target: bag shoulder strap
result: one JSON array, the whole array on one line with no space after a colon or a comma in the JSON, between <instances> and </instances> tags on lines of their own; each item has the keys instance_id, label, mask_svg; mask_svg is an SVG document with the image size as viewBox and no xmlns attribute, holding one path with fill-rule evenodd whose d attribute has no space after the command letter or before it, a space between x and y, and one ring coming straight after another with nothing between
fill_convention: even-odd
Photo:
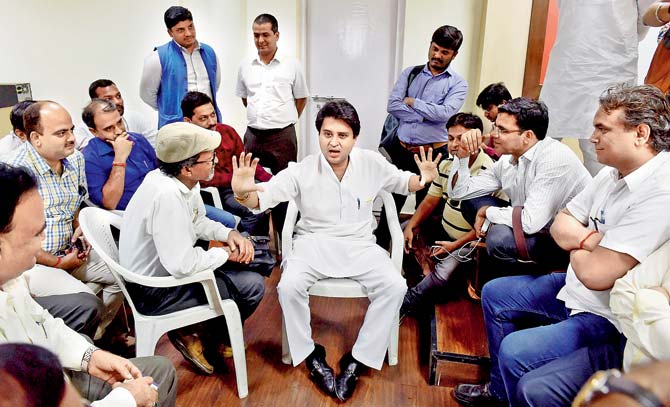
<instances>
[{"instance_id":1,"label":"bag shoulder strap","mask_svg":"<svg viewBox=\"0 0 670 407\"><path fill-rule=\"evenodd\" d=\"M512 220L513 228L513 233L518 253L521 259L525 261L531 261L531 259L526 245L526 241L523 230L521 221L521 217L523 206L513 206Z\"/></svg>"},{"instance_id":2,"label":"bag shoulder strap","mask_svg":"<svg viewBox=\"0 0 670 407\"><path fill-rule=\"evenodd\" d=\"M414 67L413 67L408 76L408 82L405 96L407 97L408 95L409 87L418 74L423 70L424 65L418 65Z\"/></svg>"}]
</instances>

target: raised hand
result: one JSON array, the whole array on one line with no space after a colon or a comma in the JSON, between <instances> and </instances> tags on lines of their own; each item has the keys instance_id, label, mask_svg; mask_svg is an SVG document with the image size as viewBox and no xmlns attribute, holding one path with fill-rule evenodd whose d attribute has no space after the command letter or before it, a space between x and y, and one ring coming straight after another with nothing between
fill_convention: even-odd
<instances>
[{"instance_id":1,"label":"raised hand","mask_svg":"<svg viewBox=\"0 0 670 407\"><path fill-rule=\"evenodd\" d=\"M432 182L438 176L438 172L437 167L442 155L439 153L433 161L432 157L433 149L431 148L428 149L428 154L425 153L423 146L420 146L420 157L416 154L414 154L414 159L420 171L420 184L422 187L426 184Z\"/></svg>"},{"instance_id":2,"label":"raised hand","mask_svg":"<svg viewBox=\"0 0 670 407\"><path fill-rule=\"evenodd\" d=\"M478 154L480 148L485 148L484 139L480 130L478 129L471 129L461 135L461 140L460 142L461 146L457 154L459 158L464 158L469 155L473 155Z\"/></svg>"},{"instance_id":3,"label":"raised hand","mask_svg":"<svg viewBox=\"0 0 670 407\"><path fill-rule=\"evenodd\" d=\"M255 184L255 174L259 159L257 158L252 159L252 154L241 152L239 159L239 164L236 156L232 156L233 174L231 182L231 187L235 195L239 197L242 197L249 193L257 191L263 191L263 188Z\"/></svg>"}]
</instances>

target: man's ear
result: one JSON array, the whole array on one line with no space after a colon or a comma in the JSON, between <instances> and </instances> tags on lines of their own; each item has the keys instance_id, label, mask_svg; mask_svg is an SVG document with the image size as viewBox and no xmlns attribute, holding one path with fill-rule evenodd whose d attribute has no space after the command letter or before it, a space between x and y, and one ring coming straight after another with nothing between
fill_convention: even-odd
<instances>
[{"instance_id":1,"label":"man's ear","mask_svg":"<svg viewBox=\"0 0 670 407\"><path fill-rule=\"evenodd\" d=\"M17 129L15 129L14 132L17 137L23 141L27 141L27 136L25 132L21 130Z\"/></svg>"},{"instance_id":2,"label":"man's ear","mask_svg":"<svg viewBox=\"0 0 670 407\"><path fill-rule=\"evenodd\" d=\"M40 135L38 132L34 131L32 131L29 136L28 139L29 142L33 143L37 141L39 141Z\"/></svg>"},{"instance_id":3,"label":"man's ear","mask_svg":"<svg viewBox=\"0 0 670 407\"><path fill-rule=\"evenodd\" d=\"M170 37L173 38L173 36L171 32L171 29L168 29L166 30Z\"/></svg>"},{"instance_id":4,"label":"man's ear","mask_svg":"<svg viewBox=\"0 0 670 407\"><path fill-rule=\"evenodd\" d=\"M190 118L186 117L184 117L184 122L191 123L192 120Z\"/></svg>"},{"instance_id":5,"label":"man's ear","mask_svg":"<svg viewBox=\"0 0 670 407\"><path fill-rule=\"evenodd\" d=\"M651 132L651 130L648 124L641 124L636 127L636 138L635 142L636 146L641 146L647 144L648 144Z\"/></svg>"},{"instance_id":6,"label":"man's ear","mask_svg":"<svg viewBox=\"0 0 670 407\"><path fill-rule=\"evenodd\" d=\"M95 136L99 135L98 134L97 130L93 128L89 127L88 128L92 135L93 134Z\"/></svg>"}]
</instances>

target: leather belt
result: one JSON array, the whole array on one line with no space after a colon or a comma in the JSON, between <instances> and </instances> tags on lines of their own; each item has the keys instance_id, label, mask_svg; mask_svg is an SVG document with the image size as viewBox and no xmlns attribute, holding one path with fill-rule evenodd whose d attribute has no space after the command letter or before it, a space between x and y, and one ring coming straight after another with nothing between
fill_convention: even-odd
<instances>
[{"instance_id":1,"label":"leather belt","mask_svg":"<svg viewBox=\"0 0 670 407\"><path fill-rule=\"evenodd\" d=\"M448 144L447 142L441 142L429 143L421 145L417 145L405 143L399 140L400 145L404 148L412 153L420 153L420 147L424 147L424 151L427 152L430 147L435 150L444 146Z\"/></svg>"}]
</instances>

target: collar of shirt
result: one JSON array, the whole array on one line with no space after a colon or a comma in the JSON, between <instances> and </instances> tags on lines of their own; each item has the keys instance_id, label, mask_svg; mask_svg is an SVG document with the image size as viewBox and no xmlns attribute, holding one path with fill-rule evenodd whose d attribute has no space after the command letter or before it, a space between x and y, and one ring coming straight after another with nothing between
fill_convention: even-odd
<instances>
[{"instance_id":1,"label":"collar of shirt","mask_svg":"<svg viewBox=\"0 0 670 407\"><path fill-rule=\"evenodd\" d=\"M649 177L654 174L661 165L667 164L668 158L668 151L661 151L654 157L632 172L622 179L630 191L634 192L638 189L644 186ZM618 182L621 178L618 170L612 168L610 171L610 175L615 182Z\"/></svg>"},{"instance_id":2,"label":"collar of shirt","mask_svg":"<svg viewBox=\"0 0 670 407\"><path fill-rule=\"evenodd\" d=\"M52 170L46 161L34 148L30 142L23 143L24 144L31 162L33 164L38 175L43 175L48 172ZM73 169L67 158L61 160L63 167L63 172L60 176L64 176L68 170L72 170Z\"/></svg>"},{"instance_id":3,"label":"collar of shirt","mask_svg":"<svg viewBox=\"0 0 670 407\"><path fill-rule=\"evenodd\" d=\"M252 64L256 64L264 66L269 66L273 64L273 63L278 64L283 60L283 56L280 52L278 47L273 58L268 64L263 63L258 55L258 54L253 58L252 63Z\"/></svg>"},{"instance_id":4,"label":"collar of shirt","mask_svg":"<svg viewBox=\"0 0 670 407\"><path fill-rule=\"evenodd\" d=\"M454 71L452 66L451 63L449 65L445 70L440 73L436 75L433 75L428 66L428 63L426 63L422 71L423 72L431 76L433 76L438 77L442 75L446 75L450 77L454 75Z\"/></svg>"},{"instance_id":5,"label":"collar of shirt","mask_svg":"<svg viewBox=\"0 0 670 407\"><path fill-rule=\"evenodd\" d=\"M347 176L350 172L354 170L355 166L353 163L357 154L355 147L350 153L348 159L347 167L343 175L342 180L338 180L338 182L342 182ZM319 153L319 160L322 171L326 171L330 173L337 181L337 177L332 167L323 154L324 153Z\"/></svg>"},{"instance_id":6,"label":"collar of shirt","mask_svg":"<svg viewBox=\"0 0 670 407\"><path fill-rule=\"evenodd\" d=\"M183 183L177 178L173 176L169 177L175 182L180 193L184 195L188 198L195 193L199 194L200 188L199 183L195 183L197 184L191 189L190 189Z\"/></svg>"},{"instance_id":7,"label":"collar of shirt","mask_svg":"<svg viewBox=\"0 0 670 407\"><path fill-rule=\"evenodd\" d=\"M173 40L178 47L184 52L187 53L191 53L187 48L183 47ZM201 48L199 43L196 39L195 44L195 48L193 49L193 53Z\"/></svg>"}]
</instances>

